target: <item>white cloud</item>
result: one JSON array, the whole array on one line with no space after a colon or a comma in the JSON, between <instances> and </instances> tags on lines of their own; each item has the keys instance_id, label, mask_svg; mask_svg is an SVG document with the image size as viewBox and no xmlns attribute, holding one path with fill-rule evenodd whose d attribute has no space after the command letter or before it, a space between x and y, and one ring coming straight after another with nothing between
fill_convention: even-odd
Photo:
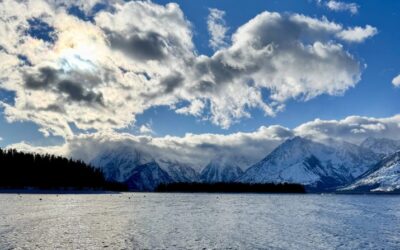
<instances>
[{"instance_id":1,"label":"white cloud","mask_svg":"<svg viewBox=\"0 0 400 250\"><path fill-rule=\"evenodd\" d=\"M330 0L325 3L325 4L328 8L334 11L348 11L352 14L357 14L358 12L359 6L355 3L348 3L340 1L332 0Z\"/></svg>"},{"instance_id":2,"label":"white cloud","mask_svg":"<svg viewBox=\"0 0 400 250\"><path fill-rule=\"evenodd\" d=\"M400 139L400 115L396 115L388 118L379 118L356 116L349 116L342 120L322 120L318 119L303 124L294 129L295 134L315 139L316 140L325 140L331 138L339 139L358 144L360 142L368 137L386 138L395 139Z\"/></svg>"},{"instance_id":3,"label":"white cloud","mask_svg":"<svg viewBox=\"0 0 400 250\"><path fill-rule=\"evenodd\" d=\"M146 134L150 135L155 133L154 132L150 123L146 123L146 124L141 125L139 129L139 132L142 134Z\"/></svg>"},{"instance_id":4,"label":"white cloud","mask_svg":"<svg viewBox=\"0 0 400 250\"><path fill-rule=\"evenodd\" d=\"M367 26L365 28L359 27L354 27L343 30L337 34L338 37L344 40L351 42L362 42L371 37L377 34L378 32L376 28L369 25L365 25Z\"/></svg>"},{"instance_id":5,"label":"white cloud","mask_svg":"<svg viewBox=\"0 0 400 250\"><path fill-rule=\"evenodd\" d=\"M400 87L400 75L396 76L394 79L393 77L392 84L396 87Z\"/></svg>"},{"instance_id":6,"label":"white cloud","mask_svg":"<svg viewBox=\"0 0 400 250\"><path fill-rule=\"evenodd\" d=\"M189 106L183 107L176 110L176 113L181 114L197 116L200 116L202 112L202 111L205 107L205 105L203 101L196 99L192 101Z\"/></svg>"},{"instance_id":7,"label":"white cloud","mask_svg":"<svg viewBox=\"0 0 400 250\"><path fill-rule=\"evenodd\" d=\"M227 46L226 39L227 39L227 35L226 34L228 30L228 28L224 19L225 13L225 11L213 8L209 8L209 14L207 20L208 31L209 31L211 37L209 41L211 47L215 50L222 48Z\"/></svg>"},{"instance_id":8,"label":"white cloud","mask_svg":"<svg viewBox=\"0 0 400 250\"><path fill-rule=\"evenodd\" d=\"M146 1L115 1L102 11L96 13L92 8L97 3L106 1L95 0L86 2L72 1L66 3L80 7L93 16L92 20L82 20L69 14L64 1L27 0L21 1L4 0L0 2L0 60L0 88L15 92L15 100L11 103L0 102L8 121L30 121L38 124L43 135L58 135L67 139L75 137L77 132L71 128L75 126L80 130L110 132L135 124L136 116L153 107L166 105L180 114L193 115L225 128L245 117L250 117L251 110L257 108L263 110L266 115L272 116L283 109L288 100L306 101L323 94L338 95L355 86L361 78L362 67L356 58L348 52L340 40L363 40L361 35L338 35L344 32L361 33L357 28L346 27L323 18L319 19L298 14L261 13L238 28L231 37L231 44L216 50L212 56L197 55L192 39L193 28L178 5L174 3L161 5ZM47 34L53 39L45 40L32 34L30 24L32 19L47 24L50 30ZM214 24L222 24L222 11L211 10L214 16ZM219 37L226 34L222 27ZM373 27L367 26L362 31Z\"/></svg>"}]
</instances>

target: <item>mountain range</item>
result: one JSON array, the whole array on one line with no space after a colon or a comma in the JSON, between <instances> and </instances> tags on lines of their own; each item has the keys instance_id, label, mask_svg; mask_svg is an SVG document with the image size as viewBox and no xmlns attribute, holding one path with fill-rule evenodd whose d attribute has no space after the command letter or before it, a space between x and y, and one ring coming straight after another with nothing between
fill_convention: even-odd
<instances>
[{"instance_id":1,"label":"mountain range","mask_svg":"<svg viewBox=\"0 0 400 250\"><path fill-rule=\"evenodd\" d=\"M154 160L150 155L128 147L122 147L102 152L91 161L92 165L101 168L107 179L124 183L132 190L145 191L153 191L160 183L183 182L203 182L207 183L226 182L257 183L294 183L303 184L309 191L318 192L322 191L359 192L395 192L400 189L400 141L383 138L368 138L358 145L346 142L331 140L320 142L300 137L295 137L285 141L258 162L244 169L234 164L228 164L223 159L214 158L199 172L187 164L161 159Z\"/></svg>"}]
</instances>

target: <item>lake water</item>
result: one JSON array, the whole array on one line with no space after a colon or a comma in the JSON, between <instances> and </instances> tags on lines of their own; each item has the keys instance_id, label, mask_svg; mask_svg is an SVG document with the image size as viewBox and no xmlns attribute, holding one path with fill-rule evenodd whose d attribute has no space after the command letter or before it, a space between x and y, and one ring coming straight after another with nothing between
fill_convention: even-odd
<instances>
[{"instance_id":1,"label":"lake water","mask_svg":"<svg viewBox=\"0 0 400 250\"><path fill-rule=\"evenodd\" d=\"M216 248L249 249L400 249L400 196L381 195L305 195L249 194L188 194L146 193L123 193L121 194L65 194L61 195L47 194L0 194L0 249L100 249L104 248L113 249L212 249Z\"/></svg>"}]
</instances>

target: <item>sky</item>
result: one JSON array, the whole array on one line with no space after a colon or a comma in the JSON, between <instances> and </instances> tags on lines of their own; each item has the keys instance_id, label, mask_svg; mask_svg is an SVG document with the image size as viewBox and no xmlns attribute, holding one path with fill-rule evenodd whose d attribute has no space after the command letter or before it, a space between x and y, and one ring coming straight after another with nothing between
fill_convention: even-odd
<instances>
[{"instance_id":1,"label":"sky","mask_svg":"<svg viewBox=\"0 0 400 250\"><path fill-rule=\"evenodd\" d=\"M219 0L179 1L107 1L101 0L81 1L33 0L13 1L5 0L0 4L0 146L58 153L88 160L104 148L129 143L132 147L163 152L157 154L189 159L198 150L204 151L200 163L216 156L215 150L230 157L247 147L251 156L246 162L259 158L285 139L298 135L318 140L334 137L357 144L369 136L400 139L400 120L398 109L400 102L399 26L400 22L400 1L338 1L330 0L228 1ZM188 150L183 153L176 153L183 148Z\"/></svg>"}]
</instances>

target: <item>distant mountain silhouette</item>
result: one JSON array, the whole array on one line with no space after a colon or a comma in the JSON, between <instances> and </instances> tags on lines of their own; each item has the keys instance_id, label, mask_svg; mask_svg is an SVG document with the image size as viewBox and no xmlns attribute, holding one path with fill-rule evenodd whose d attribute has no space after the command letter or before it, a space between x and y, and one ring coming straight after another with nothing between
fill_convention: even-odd
<instances>
[{"instance_id":1,"label":"distant mountain silhouette","mask_svg":"<svg viewBox=\"0 0 400 250\"><path fill-rule=\"evenodd\" d=\"M0 149L0 188L22 189L27 188L49 189L84 190L88 189L99 190L117 190L121 191L127 189L125 185L118 183L107 181L100 170L86 164L82 161L77 161L58 156L46 154L47 155L20 152L14 149L4 150Z\"/></svg>"}]
</instances>

